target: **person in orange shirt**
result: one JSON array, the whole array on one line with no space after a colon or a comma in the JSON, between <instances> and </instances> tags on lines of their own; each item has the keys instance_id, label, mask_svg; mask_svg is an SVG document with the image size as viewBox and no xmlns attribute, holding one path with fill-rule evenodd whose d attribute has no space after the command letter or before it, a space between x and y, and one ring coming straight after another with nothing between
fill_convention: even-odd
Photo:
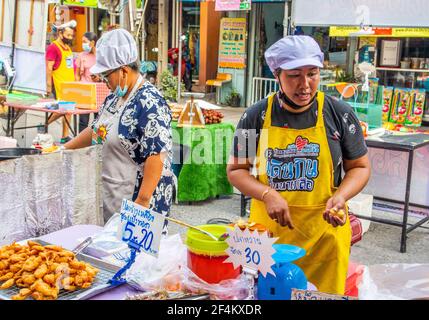
<instances>
[{"instance_id":1,"label":"person in orange shirt","mask_svg":"<svg viewBox=\"0 0 429 320\"><path fill-rule=\"evenodd\" d=\"M46 90L48 96L52 94L55 99L61 100L60 91L61 83L75 81L74 65L73 60L73 54L71 48L74 37L74 28L69 26L61 27L57 27L57 39L52 42L48 47L46 51ZM69 130L65 119L70 123L70 116L66 116L63 120L63 127L61 143L64 143L72 139L68 135ZM59 119L62 115L54 114L49 119L49 124Z\"/></svg>"}]
</instances>

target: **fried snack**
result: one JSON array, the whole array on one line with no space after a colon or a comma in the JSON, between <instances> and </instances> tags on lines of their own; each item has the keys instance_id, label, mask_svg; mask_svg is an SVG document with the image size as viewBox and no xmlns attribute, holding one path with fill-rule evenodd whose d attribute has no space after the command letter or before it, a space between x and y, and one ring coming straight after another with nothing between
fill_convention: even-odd
<instances>
[{"instance_id":1,"label":"fried snack","mask_svg":"<svg viewBox=\"0 0 429 320\"><path fill-rule=\"evenodd\" d=\"M338 210L337 208L332 208L329 212L330 214L339 218L342 220L344 219L345 215L345 211L342 209Z\"/></svg>"},{"instance_id":2,"label":"fried snack","mask_svg":"<svg viewBox=\"0 0 429 320\"><path fill-rule=\"evenodd\" d=\"M15 281L13 278L11 279L10 279L3 283L0 287L1 290L7 289L14 285Z\"/></svg>"},{"instance_id":3,"label":"fried snack","mask_svg":"<svg viewBox=\"0 0 429 320\"><path fill-rule=\"evenodd\" d=\"M44 296L49 297L51 297L55 299L58 297L59 289L60 288L55 287L51 287L49 284L45 283L42 279L38 279L30 288L32 290L40 293Z\"/></svg>"},{"instance_id":4,"label":"fried snack","mask_svg":"<svg viewBox=\"0 0 429 320\"><path fill-rule=\"evenodd\" d=\"M0 247L0 290L10 288L14 285L18 287L22 288L19 293L11 297L14 300L23 300L30 297L36 300L50 300L57 299L61 290L71 291L89 288L92 284L99 270L85 262L77 260L74 253L63 249L62 247L54 245L43 246L36 242L28 240L27 245L21 245L14 243L6 246Z\"/></svg>"},{"instance_id":5,"label":"fried snack","mask_svg":"<svg viewBox=\"0 0 429 320\"><path fill-rule=\"evenodd\" d=\"M30 289L26 288L22 289L21 289L18 294L11 297L13 301L14 300L24 300L33 292Z\"/></svg>"},{"instance_id":6,"label":"fried snack","mask_svg":"<svg viewBox=\"0 0 429 320\"><path fill-rule=\"evenodd\" d=\"M43 264L39 266L34 273L34 276L39 279L44 277L47 273L48 272L48 268L46 264Z\"/></svg>"}]
</instances>

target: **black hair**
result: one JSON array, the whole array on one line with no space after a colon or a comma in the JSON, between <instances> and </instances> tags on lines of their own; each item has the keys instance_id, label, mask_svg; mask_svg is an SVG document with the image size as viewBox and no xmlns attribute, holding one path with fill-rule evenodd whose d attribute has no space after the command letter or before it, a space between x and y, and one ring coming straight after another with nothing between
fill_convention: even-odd
<instances>
[{"instance_id":1,"label":"black hair","mask_svg":"<svg viewBox=\"0 0 429 320\"><path fill-rule=\"evenodd\" d=\"M138 71L140 71L140 63L137 59L136 61L132 63L127 65L130 68L134 71L140 72Z\"/></svg>"},{"instance_id":2,"label":"black hair","mask_svg":"<svg viewBox=\"0 0 429 320\"><path fill-rule=\"evenodd\" d=\"M97 35L93 32L87 32L82 35L90 41L94 41L94 45L96 43L98 39Z\"/></svg>"}]
</instances>

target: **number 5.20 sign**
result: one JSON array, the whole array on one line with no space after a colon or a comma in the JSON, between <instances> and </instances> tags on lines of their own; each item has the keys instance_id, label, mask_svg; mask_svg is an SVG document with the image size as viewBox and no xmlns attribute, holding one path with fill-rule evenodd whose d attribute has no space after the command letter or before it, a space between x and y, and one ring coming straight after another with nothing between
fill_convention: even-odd
<instances>
[{"instance_id":1,"label":"number 5.20 sign","mask_svg":"<svg viewBox=\"0 0 429 320\"><path fill-rule=\"evenodd\" d=\"M122 203L120 215L120 224L118 230L118 238L127 243L132 248L140 252L142 251L154 256L157 257L159 249L161 236L165 218L160 214L143 207L131 201L124 199Z\"/></svg>"}]
</instances>

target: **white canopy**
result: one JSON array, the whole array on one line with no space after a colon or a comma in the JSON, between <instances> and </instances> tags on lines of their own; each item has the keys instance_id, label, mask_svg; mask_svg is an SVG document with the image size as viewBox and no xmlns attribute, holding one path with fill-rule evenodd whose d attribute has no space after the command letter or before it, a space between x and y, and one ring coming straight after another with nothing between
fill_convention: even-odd
<instances>
[{"instance_id":1,"label":"white canopy","mask_svg":"<svg viewBox=\"0 0 429 320\"><path fill-rule=\"evenodd\" d=\"M296 26L358 26L362 24L366 26L391 27L429 27L428 15L429 9L429 1L425 0L409 0L405 1L401 0L292 0L292 23Z\"/></svg>"}]
</instances>

